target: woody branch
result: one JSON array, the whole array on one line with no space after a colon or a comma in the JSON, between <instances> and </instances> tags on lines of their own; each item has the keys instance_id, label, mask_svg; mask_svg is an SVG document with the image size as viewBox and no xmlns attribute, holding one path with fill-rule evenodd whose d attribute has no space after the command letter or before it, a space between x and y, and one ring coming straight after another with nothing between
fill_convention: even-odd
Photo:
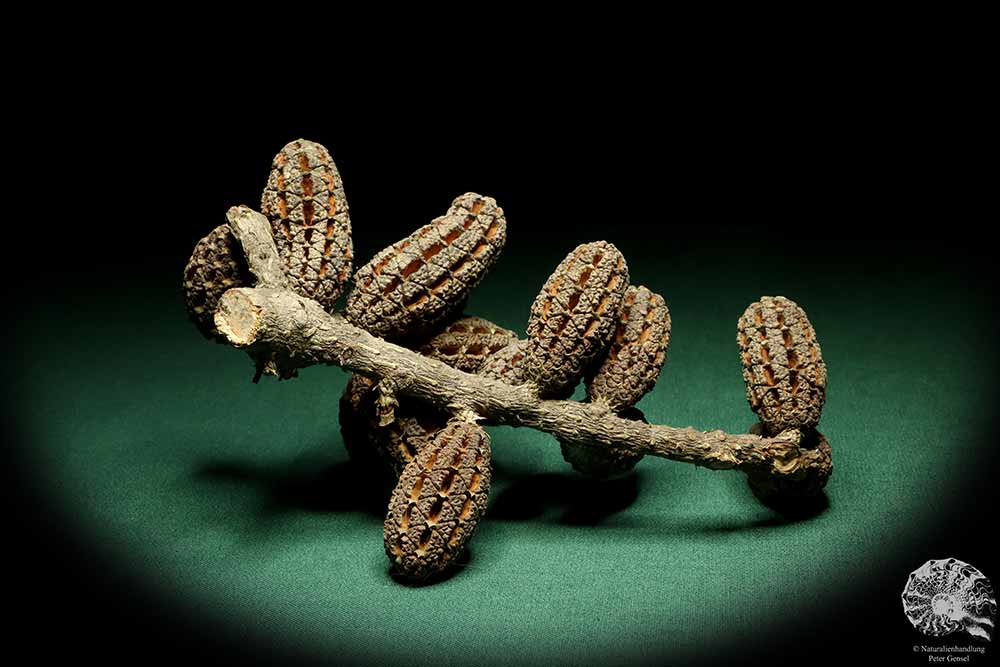
<instances>
[{"instance_id":1,"label":"woody branch","mask_svg":"<svg viewBox=\"0 0 1000 667\"><path fill-rule=\"evenodd\" d=\"M780 476L801 476L830 464L819 451L800 447L805 434L795 429L770 437L654 425L620 418L599 404L540 399L529 385L513 387L496 380L468 374L381 339L353 325L338 314L329 314L316 302L287 290L273 267L278 266L275 246L260 219L249 216L230 222L258 282L257 287L230 289L221 299L215 317L216 326L231 344L250 353L266 370L286 377L299 368L319 364L331 365L381 381L386 378L396 391L450 412L498 424L534 428L567 442L620 448L715 469L737 469L750 473Z\"/></svg>"}]
</instances>

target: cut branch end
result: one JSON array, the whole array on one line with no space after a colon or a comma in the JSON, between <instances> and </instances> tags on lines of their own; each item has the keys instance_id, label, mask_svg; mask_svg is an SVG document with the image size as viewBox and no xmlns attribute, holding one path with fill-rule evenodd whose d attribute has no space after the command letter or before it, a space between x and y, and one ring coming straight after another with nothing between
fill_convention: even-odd
<instances>
[{"instance_id":1,"label":"cut branch end","mask_svg":"<svg viewBox=\"0 0 1000 667\"><path fill-rule=\"evenodd\" d=\"M231 289L224 294L220 300L215 316L216 329L235 347L242 348L249 346L257 340L262 319L261 309L254 304L252 300L239 289Z\"/></svg>"}]
</instances>

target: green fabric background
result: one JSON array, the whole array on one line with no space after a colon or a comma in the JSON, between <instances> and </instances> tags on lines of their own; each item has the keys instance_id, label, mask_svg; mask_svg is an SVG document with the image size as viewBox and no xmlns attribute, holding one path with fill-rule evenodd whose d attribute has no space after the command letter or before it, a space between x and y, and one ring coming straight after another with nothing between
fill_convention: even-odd
<instances>
[{"instance_id":1,"label":"green fabric background","mask_svg":"<svg viewBox=\"0 0 1000 667\"><path fill-rule=\"evenodd\" d=\"M672 347L659 384L640 404L650 422L744 432L754 420L744 398L735 340L735 321L747 304L763 294L785 294L808 310L829 367L829 393L821 427L833 445L835 470L825 511L808 520L790 522L755 500L741 475L646 458L631 477L604 485L588 484L563 462L555 439L529 430L492 428L495 471L488 515L471 543L471 557L455 575L433 586L407 587L391 579L382 546L381 518L388 492L349 463L337 427L337 401L347 376L337 368L307 368L296 381L250 383L251 363L238 351L203 341L185 319L174 275L68 295L59 307L35 306L21 323L25 373L13 403L32 435L31 468L65 521L58 529L80 532L106 557L109 568L136 573L181 613L201 614L237 633L261 634L280 647L337 657L366 655L387 663L621 660L665 655L678 660L764 637L788 617L812 612L874 575L885 553L916 549L935 520L933 499L960 493L962 480L976 464L994 393L984 369L996 365L987 289L940 272L885 268L880 258L847 261L834 255L772 259L733 251L708 255L675 247L659 261L638 242L619 244L629 259L633 281L665 294L674 320ZM560 255L506 257L475 293L467 310L522 332L530 302ZM881 267L874 283L865 270L868 265Z\"/></svg>"}]
</instances>

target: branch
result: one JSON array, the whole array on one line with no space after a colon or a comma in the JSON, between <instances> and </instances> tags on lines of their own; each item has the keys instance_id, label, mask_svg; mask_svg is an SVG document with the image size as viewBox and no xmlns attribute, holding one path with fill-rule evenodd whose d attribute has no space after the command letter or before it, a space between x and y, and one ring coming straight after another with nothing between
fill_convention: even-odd
<instances>
[{"instance_id":1,"label":"branch","mask_svg":"<svg viewBox=\"0 0 1000 667\"><path fill-rule=\"evenodd\" d=\"M263 215L245 206L233 206L227 213L227 221L235 238L241 243L251 272L257 280L257 285L278 288L288 288L288 280L274 242L269 223Z\"/></svg>"},{"instance_id":2,"label":"branch","mask_svg":"<svg viewBox=\"0 0 1000 667\"><path fill-rule=\"evenodd\" d=\"M565 441L622 448L715 469L740 469L752 474L769 470L780 475L793 475L822 463L810 450L800 449L803 433L791 430L775 438L654 425L623 419L597 404L539 399L528 385L512 387L499 381L472 375L378 338L348 323L343 317L326 313L318 303L285 290L265 288L239 288L228 291L222 298L216 316L216 325L234 346L273 358L283 374L314 364L332 365L379 380L391 377L396 391L453 413L472 412L494 423L535 428Z\"/></svg>"},{"instance_id":3,"label":"branch","mask_svg":"<svg viewBox=\"0 0 1000 667\"><path fill-rule=\"evenodd\" d=\"M263 279L264 287L231 289L222 296L215 317L217 329L237 348L245 349L255 359L267 359L282 377L292 376L298 368L319 364L334 365L379 381L389 378L395 391L455 414L472 414L496 424L532 427L567 442L620 448L715 469L739 469L749 474L756 487L788 492L794 495L813 495L821 489L831 471L830 449L821 438L820 446L810 447L816 440L815 435L792 429L773 437L678 428L622 419L601 404L539 399L530 385L513 387L499 381L466 373L402 347L382 340L347 322L340 314L328 314L316 301L303 297ZM245 245L251 270L260 279L268 274L278 256L268 235L247 232L237 236ZM262 219L246 219L251 228L267 223Z\"/></svg>"}]
</instances>

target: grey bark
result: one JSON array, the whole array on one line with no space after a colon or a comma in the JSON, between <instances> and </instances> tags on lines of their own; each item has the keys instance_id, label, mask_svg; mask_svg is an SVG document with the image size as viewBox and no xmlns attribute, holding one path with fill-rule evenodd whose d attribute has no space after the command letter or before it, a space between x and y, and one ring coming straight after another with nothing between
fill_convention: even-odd
<instances>
[{"instance_id":1,"label":"grey bark","mask_svg":"<svg viewBox=\"0 0 1000 667\"><path fill-rule=\"evenodd\" d=\"M259 286L287 289L289 284L267 220L263 215L245 206L234 206L229 209L226 217L233 234L242 246L247 257L249 267Z\"/></svg>"},{"instance_id":2,"label":"grey bark","mask_svg":"<svg viewBox=\"0 0 1000 667\"><path fill-rule=\"evenodd\" d=\"M622 419L598 403L540 399L531 383L513 387L494 379L468 374L376 337L346 321L340 314L328 314L319 303L273 285L269 277L254 288L233 288L224 294L214 317L218 329L231 344L250 353L254 359L267 359L271 367L263 370L287 378L298 369L317 364L333 365L378 381L389 378L394 390L460 416L504 425L529 427L551 434L561 441L628 449L638 453L691 463L711 469L738 469L753 475L765 474L794 479L813 474L829 474L830 458L818 449L799 448L806 434L793 429L773 437L669 427ZM270 275L268 268L277 254L268 234L240 234L251 270L259 278ZM267 224L255 218L247 225Z\"/></svg>"}]
</instances>

